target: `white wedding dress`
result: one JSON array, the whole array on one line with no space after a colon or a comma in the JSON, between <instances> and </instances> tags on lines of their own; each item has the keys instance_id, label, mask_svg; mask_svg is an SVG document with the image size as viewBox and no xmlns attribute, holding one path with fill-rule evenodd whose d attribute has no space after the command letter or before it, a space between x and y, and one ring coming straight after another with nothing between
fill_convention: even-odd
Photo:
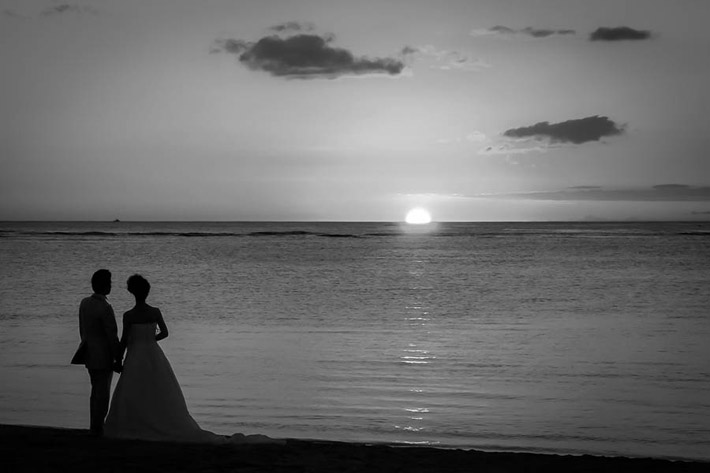
<instances>
[{"instance_id":1,"label":"white wedding dress","mask_svg":"<svg viewBox=\"0 0 710 473\"><path fill-rule=\"evenodd\" d=\"M155 339L157 323L137 323L130 327L126 357L121 375L114 391L104 429L106 437L117 438L196 443L250 443L279 442L262 435L249 435L235 434L230 437L219 435L201 428L189 413L180 385L167 358Z\"/></svg>"}]
</instances>

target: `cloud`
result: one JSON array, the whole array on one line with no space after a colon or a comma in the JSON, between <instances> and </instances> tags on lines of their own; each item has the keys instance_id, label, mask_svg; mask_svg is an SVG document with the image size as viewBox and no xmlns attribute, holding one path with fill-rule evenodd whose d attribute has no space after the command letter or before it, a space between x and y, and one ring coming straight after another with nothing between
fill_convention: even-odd
<instances>
[{"instance_id":1,"label":"cloud","mask_svg":"<svg viewBox=\"0 0 710 473\"><path fill-rule=\"evenodd\" d=\"M487 140L487 136L483 133L477 130L474 131L466 135L465 140L471 142L478 142L476 143L484 142Z\"/></svg>"},{"instance_id":2,"label":"cloud","mask_svg":"<svg viewBox=\"0 0 710 473\"><path fill-rule=\"evenodd\" d=\"M703 202L710 201L710 187L706 186L671 185L657 185L657 186L638 188L604 188L600 186L578 186L552 191L499 194L495 197L504 198L520 198L530 200L557 201L620 201L643 202L675 202L679 201L692 202Z\"/></svg>"},{"instance_id":3,"label":"cloud","mask_svg":"<svg viewBox=\"0 0 710 473\"><path fill-rule=\"evenodd\" d=\"M482 132L477 130L475 130L462 137L461 136L452 138L440 138L436 140L437 144L445 145L467 143L482 143L488 141L488 137Z\"/></svg>"},{"instance_id":4,"label":"cloud","mask_svg":"<svg viewBox=\"0 0 710 473\"><path fill-rule=\"evenodd\" d=\"M400 57L375 58L357 57L347 49L332 46L335 35L327 34L298 33L284 36L270 35L253 42L236 39L217 40L210 52L224 52L237 55L240 63L253 70L265 71L276 77L308 79L321 78L334 78L344 76L372 74L400 75L406 66ZM282 25L277 25L284 32L291 32ZM298 23L294 23L290 28Z\"/></svg>"},{"instance_id":5,"label":"cloud","mask_svg":"<svg viewBox=\"0 0 710 473\"><path fill-rule=\"evenodd\" d=\"M662 191L668 191L683 190L691 188L691 186L682 184L661 184L653 186L653 190L654 189Z\"/></svg>"},{"instance_id":6,"label":"cloud","mask_svg":"<svg viewBox=\"0 0 710 473\"><path fill-rule=\"evenodd\" d=\"M73 4L63 3L48 7L41 11L40 16L54 16L66 14L73 14L82 15L86 14L95 15L99 12L94 8L90 6L77 5Z\"/></svg>"},{"instance_id":7,"label":"cloud","mask_svg":"<svg viewBox=\"0 0 710 473\"><path fill-rule=\"evenodd\" d=\"M530 126L511 129L504 131L503 136L510 138L527 138L546 139L553 143L570 143L579 144L591 141L596 141L605 136L621 135L624 131L624 126L617 124L608 118L603 116L591 116L580 119L573 119L558 123L540 122Z\"/></svg>"},{"instance_id":8,"label":"cloud","mask_svg":"<svg viewBox=\"0 0 710 473\"><path fill-rule=\"evenodd\" d=\"M232 54L238 55L251 47L252 43L243 40L233 39L227 39L225 40L216 40L213 44L210 50L211 53L217 53L224 52Z\"/></svg>"},{"instance_id":9,"label":"cloud","mask_svg":"<svg viewBox=\"0 0 710 473\"><path fill-rule=\"evenodd\" d=\"M600 27L591 33L589 39L591 41L612 41L635 40L643 40L650 39L652 35L650 31L646 30L638 30L625 26L620 27Z\"/></svg>"},{"instance_id":10,"label":"cloud","mask_svg":"<svg viewBox=\"0 0 710 473\"><path fill-rule=\"evenodd\" d=\"M575 35L577 31L570 29L544 29L529 27L515 29L501 25L497 25L487 29L478 29L471 31L471 35L476 36L495 36L506 37L525 36L538 39L554 36Z\"/></svg>"},{"instance_id":11,"label":"cloud","mask_svg":"<svg viewBox=\"0 0 710 473\"><path fill-rule=\"evenodd\" d=\"M426 45L419 47L406 46L402 49L401 54L406 57L413 57L422 60L427 60L431 62L430 67L435 69L448 70L473 71L478 71L482 69L492 67L480 59L472 58L466 53L454 50L442 50L430 45Z\"/></svg>"},{"instance_id":12,"label":"cloud","mask_svg":"<svg viewBox=\"0 0 710 473\"><path fill-rule=\"evenodd\" d=\"M11 9L6 9L1 12L1 15L4 17L9 18L17 20L25 20L29 18L15 11Z\"/></svg>"},{"instance_id":13,"label":"cloud","mask_svg":"<svg viewBox=\"0 0 710 473\"><path fill-rule=\"evenodd\" d=\"M419 47L405 46L400 53L405 57L411 57L430 62L430 67L434 69L458 71L478 71L491 67L491 65L480 59L474 58L463 52L454 50L442 50L430 45L427 45Z\"/></svg>"},{"instance_id":14,"label":"cloud","mask_svg":"<svg viewBox=\"0 0 710 473\"><path fill-rule=\"evenodd\" d=\"M544 153L548 151L549 147L537 146L529 146L510 143L499 143L490 145L483 148L478 151L479 155L489 156L504 155L502 156L523 155L533 153Z\"/></svg>"},{"instance_id":15,"label":"cloud","mask_svg":"<svg viewBox=\"0 0 710 473\"><path fill-rule=\"evenodd\" d=\"M279 33L288 32L311 32L315 30L315 25L310 22L305 22L289 21L273 26L268 29Z\"/></svg>"},{"instance_id":16,"label":"cloud","mask_svg":"<svg viewBox=\"0 0 710 473\"><path fill-rule=\"evenodd\" d=\"M24 14L19 13L11 9L6 9L0 12L0 16L15 20L31 20L35 18L45 18L56 17L62 15L77 15L81 16L86 15L98 15L100 11L91 6L65 3L61 3L46 7L41 10L32 12L28 12Z\"/></svg>"}]
</instances>

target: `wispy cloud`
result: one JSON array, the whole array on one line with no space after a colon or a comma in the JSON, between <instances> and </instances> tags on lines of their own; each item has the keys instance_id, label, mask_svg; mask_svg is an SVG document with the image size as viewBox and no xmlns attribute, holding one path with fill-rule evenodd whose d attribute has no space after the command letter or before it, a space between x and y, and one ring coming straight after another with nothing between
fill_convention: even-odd
<instances>
[{"instance_id":1,"label":"wispy cloud","mask_svg":"<svg viewBox=\"0 0 710 473\"><path fill-rule=\"evenodd\" d=\"M471 31L471 36L486 36L509 37L507 38L515 37L540 39L555 36L575 35L576 34L575 30L569 29L554 29L529 27L519 28L516 29L501 25L497 25L490 28L484 29L475 29Z\"/></svg>"},{"instance_id":2,"label":"wispy cloud","mask_svg":"<svg viewBox=\"0 0 710 473\"><path fill-rule=\"evenodd\" d=\"M4 9L0 14L3 17L16 20L24 20L28 19L28 17L19 13L14 10L10 9Z\"/></svg>"},{"instance_id":3,"label":"wispy cloud","mask_svg":"<svg viewBox=\"0 0 710 473\"><path fill-rule=\"evenodd\" d=\"M395 76L401 74L406 67L401 57L370 58L365 56L357 56L347 49L334 46L335 36L330 34L303 33L304 23L289 22L270 28L281 33L268 35L254 42L237 39L216 40L211 52L223 52L237 56L240 63L252 70L264 71L276 77L305 79L334 78L345 76L358 76L376 74Z\"/></svg>"},{"instance_id":4,"label":"wispy cloud","mask_svg":"<svg viewBox=\"0 0 710 473\"><path fill-rule=\"evenodd\" d=\"M0 12L0 16L11 19L18 20L31 20L35 18L48 18L69 15L81 16L88 15L94 16L99 14L99 10L92 6L86 5L67 3L60 3L45 7L38 11L19 13L15 10L11 9L6 9Z\"/></svg>"},{"instance_id":5,"label":"wispy cloud","mask_svg":"<svg viewBox=\"0 0 710 473\"><path fill-rule=\"evenodd\" d=\"M528 27L520 28L513 28L501 25L497 25L492 27L483 29L475 29L470 32L471 35L477 37L489 37L513 39L540 39L549 38L557 36L571 36L576 35L576 31L572 29L557 29ZM618 27L600 27L590 33L588 39L591 41L610 41L647 40L654 36L651 31L635 29L627 26L620 26Z\"/></svg>"},{"instance_id":6,"label":"wispy cloud","mask_svg":"<svg viewBox=\"0 0 710 473\"><path fill-rule=\"evenodd\" d=\"M592 41L614 41L637 40L646 40L652 38L652 33L647 30L638 30L625 26L619 27L601 27L590 33L589 40Z\"/></svg>"},{"instance_id":7,"label":"wispy cloud","mask_svg":"<svg viewBox=\"0 0 710 473\"><path fill-rule=\"evenodd\" d=\"M269 30L274 31L280 33L311 32L316 30L315 25L310 22L306 22L289 21L270 27Z\"/></svg>"},{"instance_id":8,"label":"wispy cloud","mask_svg":"<svg viewBox=\"0 0 710 473\"><path fill-rule=\"evenodd\" d=\"M68 14L81 15L97 15L99 11L95 8L90 6L65 3L63 3L47 7L40 12L40 16L48 17Z\"/></svg>"},{"instance_id":9,"label":"wispy cloud","mask_svg":"<svg viewBox=\"0 0 710 473\"><path fill-rule=\"evenodd\" d=\"M467 134L465 138L466 141L470 142L479 143L484 142L488 139L486 135L482 132L477 130L475 130L472 132Z\"/></svg>"},{"instance_id":10,"label":"wispy cloud","mask_svg":"<svg viewBox=\"0 0 710 473\"><path fill-rule=\"evenodd\" d=\"M546 140L552 143L567 143L580 144L591 141L597 141L606 136L612 136L622 134L626 128L603 116L591 116L580 119L573 119L557 123L539 122L533 125L506 130L502 135L508 138L534 138L540 140Z\"/></svg>"},{"instance_id":11,"label":"wispy cloud","mask_svg":"<svg viewBox=\"0 0 710 473\"><path fill-rule=\"evenodd\" d=\"M442 50L430 45L416 47L406 46L401 53L405 57L429 62L429 67L435 69L457 71L469 71L474 72L489 68L492 66L481 59L471 57L468 53L455 50Z\"/></svg>"},{"instance_id":12,"label":"wispy cloud","mask_svg":"<svg viewBox=\"0 0 710 473\"><path fill-rule=\"evenodd\" d=\"M504 142L502 143L498 143L492 144L483 148L478 151L478 155L489 156L494 156L499 155L503 156L524 155L532 153L544 153L548 151L550 147L548 146L541 146L538 144L533 144L522 142L516 143Z\"/></svg>"},{"instance_id":13,"label":"wispy cloud","mask_svg":"<svg viewBox=\"0 0 710 473\"><path fill-rule=\"evenodd\" d=\"M680 201L691 202L701 202L710 201L710 187L672 184L667 184L648 187L624 188L606 188L599 186L578 186L552 191L509 193L491 195L486 193L485 197L509 198L532 200L555 201L620 201L643 202L676 202Z\"/></svg>"},{"instance_id":14,"label":"wispy cloud","mask_svg":"<svg viewBox=\"0 0 710 473\"><path fill-rule=\"evenodd\" d=\"M453 137L443 137L437 140L436 139L436 143L443 145L470 143L476 143L478 144L483 143L489 140L487 136L483 132L475 130L463 136Z\"/></svg>"}]
</instances>

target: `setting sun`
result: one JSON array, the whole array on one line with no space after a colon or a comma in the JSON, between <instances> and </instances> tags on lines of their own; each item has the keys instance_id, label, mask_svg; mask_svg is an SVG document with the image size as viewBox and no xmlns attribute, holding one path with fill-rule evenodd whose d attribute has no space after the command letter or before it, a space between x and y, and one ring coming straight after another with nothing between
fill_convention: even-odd
<instances>
[{"instance_id":1,"label":"setting sun","mask_svg":"<svg viewBox=\"0 0 710 473\"><path fill-rule=\"evenodd\" d=\"M415 208L410 210L407 214L405 218L406 223L411 224L427 224L431 222L431 216L429 212L425 209L421 208Z\"/></svg>"}]
</instances>

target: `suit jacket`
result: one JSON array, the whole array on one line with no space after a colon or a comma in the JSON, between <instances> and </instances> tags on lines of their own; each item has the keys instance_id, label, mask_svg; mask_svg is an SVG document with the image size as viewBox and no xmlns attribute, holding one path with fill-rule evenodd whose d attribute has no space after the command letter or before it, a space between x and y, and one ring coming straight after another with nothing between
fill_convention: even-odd
<instances>
[{"instance_id":1,"label":"suit jacket","mask_svg":"<svg viewBox=\"0 0 710 473\"><path fill-rule=\"evenodd\" d=\"M88 369L112 369L115 361L119 361L120 352L117 325L113 309L104 296L99 294L84 298L80 303L79 316L81 343L74 360L79 360L79 364L83 363Z\"/></svg>"}]
</instances>

